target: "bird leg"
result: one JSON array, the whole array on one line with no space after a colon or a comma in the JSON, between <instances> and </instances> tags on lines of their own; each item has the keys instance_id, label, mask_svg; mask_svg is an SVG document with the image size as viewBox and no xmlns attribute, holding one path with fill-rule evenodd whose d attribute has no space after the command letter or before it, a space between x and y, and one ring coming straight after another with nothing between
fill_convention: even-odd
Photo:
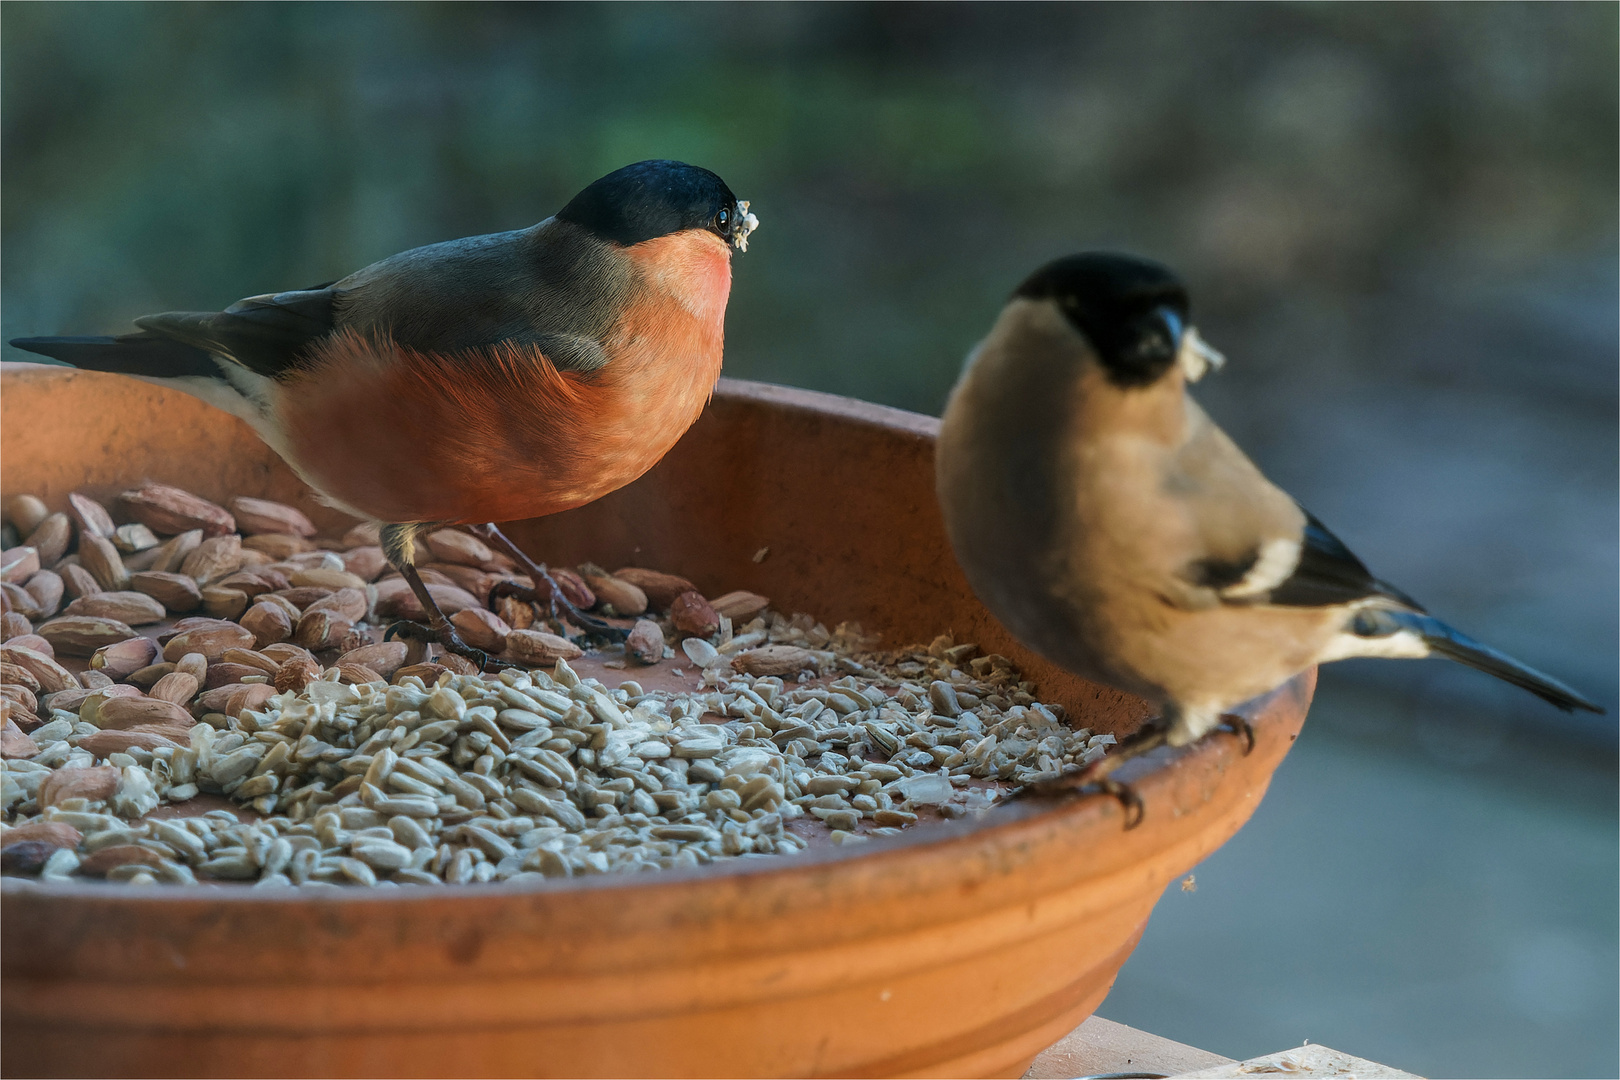
<instances>
[{"instance_id":1,"label":"bird leg","mask_svg":"<svg viewBox=\"0 0 1620 1080\"><path fill-rule=\"evenodd\" d=\"M1233 713L1224 713L1220 718L1222 722L1221 726L1233 734L1244 740L1244 755L1248 756L1253 751L1255 744L1255 737L1253 729L1248 720L1243 716Z\"/></svg>"},{"instance_id":2,"label":"bird leg","mask_svg":"<svg viewBox=\"0 0 1620 1080\"><path fill-rule=\"evenodd\" d=\"M465 644L434 599L414 566L414 536L421 526L388 524L379 528L384 555L406 581L423 609L427 620L427 626L408 620L401 620L390 625L384 635L384 641L407 636L437 642L448 651L464 657L477 666L480 671L495 670L508 665L490 658L484 651Z\"/></svg>"},{"instance_id":3,"label":"bird leg","mask_svg":"<svg viewBox=\"0 0 1620 1080\"><path fill-rule=\"evenodd\" d=\"M1140 824L1143 813L1142 801L1127 784L1111 779L1110 774L1127 762L1167 743L1170 727L1163 717L1149 719L1135 732L1119 743L1113 751L1089 765L1053 779L1037 782L1024 790L1029 795L1048 797L1067 792L1082 794L1107 794L1119 800L1125 812L1127 831ZM1244 740L1244 756L1252 752L1255 742L1253 728L1245 717L1234 713L1221 715L1221 727Z\"/></svg>"},{"instance_id":4,"label":"bird leg","mask_svg":"<svg viewBox=\"0 0 1620 1080\"><path fill-rule=\"evenodd\" d=\"M1138 730L1117 744L1113 751L1089 765L1053 779L1038 782L1025 789L1026 794L1037 797L1051 797L1066 793L1109 795L1119 801L1125 816L1125 830L1133 829L1141 823L1145 808L1140 798L1129 785L1111 778L1110 774L1127 762L1166 744L1170 727L1161 716L1147 720Z\"/></svg>"},{"instance_id":5,"label":"bird leg","mask_svg":"<svg viewBox=\"0 0 1620 1080\"><path fill-rule=\"evenodd\" d=\"M628 631L611 625L583 612L569 600L543 563L537 564L493 523L467 526L472 534L494 545L514 559L535 585L534 589L526 589L512 582L497 583L491 591L491 600L508 594L533 603L543 601L548 603L552 619L566 615L569 620L586 631L614 641L623 641L628 635Z\"/></svg>"}]
</instances>

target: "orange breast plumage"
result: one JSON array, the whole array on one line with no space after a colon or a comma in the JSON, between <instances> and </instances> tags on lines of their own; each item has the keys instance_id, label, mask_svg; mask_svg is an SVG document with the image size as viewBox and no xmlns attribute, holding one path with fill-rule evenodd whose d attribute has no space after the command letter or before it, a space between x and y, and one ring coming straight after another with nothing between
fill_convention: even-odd
<instances>
[{"instance_id":1,"label":"orange breast plumage","mask_svg":"<svg viewBox=\"0 0 1620 1080\"><path fill-rule=\"evenodd\" d=\"M535 347L507 342L446 355L415 351L389 339L341 331L320 345L308 365L280 387L275 408L289 460L311 484L337 502L383 521L465 523L518 520L578 507L631 482L655 465L699 416L721 372L724 311L730 283L729 254L713 235L681 233L627 249L644 282L604 343L609 362L591 374L560 370Z\"/></svg>"}]
</instances>

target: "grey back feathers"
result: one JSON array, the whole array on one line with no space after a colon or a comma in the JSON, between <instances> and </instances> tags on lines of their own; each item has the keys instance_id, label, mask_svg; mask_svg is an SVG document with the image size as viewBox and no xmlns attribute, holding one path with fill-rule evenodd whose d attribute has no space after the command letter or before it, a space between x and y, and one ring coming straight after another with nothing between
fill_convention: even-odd
<instances>
[{"instance_id":1,"label":"grey back feathers","mask_svg":"<svg viewBox=\"0 0 1620 1080\"><path fill-rule=\"evenodd\" d=\"M392 256L335 283L337 326L368 334L388 333L400 344L421 351L455 353L499 342L559 348L547 357L560 368L589 372L605 360L597 342L607 331L628 299L633 285L631 267L623 255L576 226L550 218L531 229L444 242Z\"/></svg>"},{"instance_id":2,"label":"grey back feathers","mask_svg":"<svg viewBox=\"0 0 1620 1080\"><path fill-rule=\"evenodd\" d=\"M448 241L398 253L320 288L248 297L219 312L168 312L135 320L144 333L117 337L16 339L11 344L82 367L154 378L222 375L213 355L267 378L284 378L309 360L312 346L337 331L350 330L419 351L455 355L497 344L537 347L557 368L587 374L608 362L601 341L633 294L635 272L623 246L688 228L707 229L728 240L736 222L736 199L714 173L678 162L652 161L626 167L591 184L558 215L530 228Z\"/></svg>"}]
</instances>

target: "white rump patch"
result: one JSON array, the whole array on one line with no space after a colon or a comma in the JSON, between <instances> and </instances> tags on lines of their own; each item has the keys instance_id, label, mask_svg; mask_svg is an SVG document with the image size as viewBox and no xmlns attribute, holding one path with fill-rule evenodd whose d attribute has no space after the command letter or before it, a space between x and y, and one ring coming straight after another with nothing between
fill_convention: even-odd
<instances>
[{"instance_id":1,"label":"white rump patch","mask_svg":"<svg viewBox=\"0 0 1620 1080\"><path fill-rule=\"evenodd\" d=\"M1222 599L1244 599L1270 591L1286 580L1296 569L1301 553L1301 540L1278 536L1265 542L1254 564L1240 581L1219 591Z\"/></svg>"}]
</instances>

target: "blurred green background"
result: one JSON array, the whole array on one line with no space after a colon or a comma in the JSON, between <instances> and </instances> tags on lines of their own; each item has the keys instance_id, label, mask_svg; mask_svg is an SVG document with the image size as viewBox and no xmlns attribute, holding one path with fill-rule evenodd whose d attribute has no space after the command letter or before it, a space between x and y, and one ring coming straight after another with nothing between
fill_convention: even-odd
<instances>
[{"instance_id":1,"label":"blurred green background","mask_svg":"<svg viewBox=\"0 0 1620 1080\"><path fill-rule=\"evenodd\" d=\"M4 335L121 332L134 316L326 281L407 246L534 223L599 174L644 157L678 157L718 171L764 221L750 251L735 264L726 371L937 413L966 353L1015 284L1042 261L1083 247L1120 247L1168 261L1189 281L1201 330L1232 362L1198 394L1225 427L1374 567L1450 619L1596 695L1612 715L1571 721L1512 689L1440 664L1342 664L1325 674L1312 720L1252 825L1199 870L1199 892L1168 895L1102 1014L1239 1058L1312 1040L1433 1076L1617 1074L1616 593L1617 128L1616 4L851 5L0 4L0 291Z\"/></svg>"}]
</instances>

